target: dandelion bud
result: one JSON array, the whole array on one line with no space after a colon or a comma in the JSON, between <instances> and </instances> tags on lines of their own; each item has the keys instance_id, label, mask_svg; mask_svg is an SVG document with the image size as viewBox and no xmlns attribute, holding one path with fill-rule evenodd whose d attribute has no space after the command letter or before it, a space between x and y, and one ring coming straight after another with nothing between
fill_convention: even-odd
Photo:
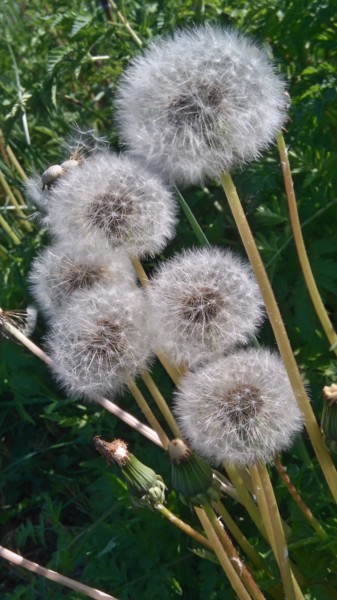
<instances>
[{"instance_id":1,"label":"dandelion bud","mask_svg":"<svg viewBox=\"0 0 337 600\"><path fill-rule=\"evenodd\" d=\"M133 156L141 157L167 180L180 184L193 184L201 182L207 177L218 177L223 170L232 168L259 157L260 153L272 142L275 134L284 122L287 102L284 84L262 50L241 34L215 26L206 25L187 30L177 31L172 37L152 42L142 56L136 58L126 70L121 81L117 102L118 111L117 120L121 137Z\"/></svg>"},{"instance_id":2,"label":"dandelion bud","mask_svg":"<svg viewBox=\"0 0 337 600\"><path fill-rule=\"evenodd\" d=\"M98 285L104 287L122 283L135 283L135 277L133 268L127 256L117 252L103 252L98 248L82 245L69 240L68 244L55 244L44 251L33 263L29 277L32 293L42 311L50 318L55 319L58 313L63 310L75 292L88 290Z\"/></svg>"},{"instance_id":3,"label":"dandelion bud","mask_svg":"<svg viewBox=\"0 0 337 600\"><path fill-rule=\"evenodd\" d=\"M145 171L131 159L121 156L101 152L92 155L83 163L80 169L72 169L52 191L50 202L50 220L52 230L60 240L69 235L83 239L92 245L100 245L106 249L122 249L130 254L139 255L154 254L164 248L168 241L174 234L176 206L172 195L162 184L158 178Z\"/></svg>"},{"instance_id":4,"label":"dandelion bud","mask_svg":"<svg viewBox=\"0 0 337 600\"><path fill-rule=\"evenodd\" d=\"M132 454L128 452L126 443L118 439L110 443L108 443L96 436L94 439L94 444L97 451L101 454L108 464L115 464L120 467L124 476L133 504L137 506L145 506L150 508L165 502L165 493L166 487L160 475L157 475L153 470L142 463Z\"/></svg>"},{"instance_id":5,"label":"dandelion bud","mask_svg":"<svg viewBox=\"0 0 337 600\"><path fill-rule=\"evenodd\" d=\"M168 449L168 453L171 463L171 473L173 486L180 495L191 504L201 504L215 498L212 492L213 480L212 470L209 464L204 460L191 451L189 447L180 439L175 439L170 442Z\"/></svg>"},{"instance_id":6,"label":"dandelion bud","mask_svg":"<svg viewBox=\"0 0 337 600\"><path fill-rule=\"evenodd\" d=\"M267 350L252 349L235 353L210 364L194 373L190 373L181 380L180 391L176 393L175 412L180 426L188 442L195 451L211 463L218 464L225 462L240 466L248 465L260 461L267 462L272 460L275 454L289 447L295 434L302 428L302 417L281 359Z\"/></svg>"},{"instance_id":7,"label":"dandelion bud","mask_svg":"<svg viewBox=\"0 0 337 600\"><path fill-rule=\"evenodd\" d=\"M325 386L323 389L323 408L321 422L322 431L325 444L331 452L336 453L337 451L337 384L333 384L330 386Z\"/></svg>"},{"instance_id":8,"label":"dandelion bud","mask_svg":"<svg viewBox=\"0 0 337 600\"><path fill-rule=\"evenodd\" d=\"M209 360L213 356L231 348L236 344L245 343L256 331L262 319L263 305L259 290L249 265L229 250L213 249L189 250L164 263L153 278L148 292L149 304L149 324L154 337L154 345L164 351L170 359L178 363L186 363L191 366Z\"/></svg>"},{"instance_id":9,"label":"dandelion bud","mask_svg":"<svg viewBox=\"0 0 337 600\"><path fill-rule=\"evenodd\" d=\"M145 326L144 311L144 296L140 289L121 284L108 288L97 286L89 291L74 294L68 303L66 311L62 312L50 330L47 341L47 346L55 364L53 369L60 383L74 396L82 395L90 399L104 395L112 395L124 385L126 377L132 377L145 367L150 354L150 349Z\"/></svg>"}]
</instances>

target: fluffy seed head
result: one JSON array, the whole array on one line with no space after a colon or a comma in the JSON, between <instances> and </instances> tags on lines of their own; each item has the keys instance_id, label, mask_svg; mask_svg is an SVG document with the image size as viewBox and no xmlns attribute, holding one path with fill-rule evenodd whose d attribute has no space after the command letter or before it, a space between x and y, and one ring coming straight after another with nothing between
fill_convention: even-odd
<instances>
[{"instance_id":1,"label":"fluffy seed head","mask_svg":"<svg viewBox=\"0 0 337 600\"><path fill-rule=\"evenodd\" d=\"M247 351L243 350L212 363L194 373L190 373L181 380L180 391L176 394L175 405L175 412L182 430L193 449L210 462L219 464L225 461L232 464L242 466L260 461L267 462L272 460L275 454L289 447L295 434L302 429L302 417L282 362L278 356L267 350L252 349Z\"/></svg>"},{"instance_id":2,"label":"fluffy seed head","mask_svg":"<svg viewBox=\"0 0 337 600\"><path fill-rule=\"evenodd\" d=\"M258 287L248 264L228 250L213 249L188 250L163 264L153 278L148 291L149 305L149 328L153 333L155 347L160 348L174 361L179 363L184 362L191 366L211 359L212 355L222 353L237 344L245 343L255 333L263 315L263 304Z\"/></svg>"},{"instance_id":3,"label":"fluffy seed head","mask_svg":"<svg viewBox=\"0 0 337 600\"><path fill-rule=\"evenodd\" d=\"M74 293L65 311L59 317L50 330L47 341L47 347L55 363L54 371L60 383L74 396L82 395L90 399L103 395L111 396L123 386L127 375L133 377L140 370L145 368L150 354L150 348L145 328L144 311L144 297L141 290L129 286L117 285L110 288L96 288L90 291Z\"/></svg>"},{"instance_id":4,"label":"fluffy seed head","mask_svg":"<svg viewBox=\"0 0 337 600\"><path fill-rule=\"evenodd\" d=\"M263 51L245 37L233 31L219 27L205 25L189 30L178 31L172 37L153 42L143 54L134 60L123 75L117 99L117 122L121 137L133 155L142 158L169 181L187 185L201 182L207 177L218 177L221 172L257 158L272 141L275 134L285 120L286 102L284 83L276 73Z\"/></svg>"},{"instance_id":5,"label":"fluffy seed head","mask_svg":"<svg viewBox=\"0 0 337 600\"><path fill-rule=\"evenodd\" d=\"M81 290L90 290L96 286L105 287L121 283L135 284L135 273L127 256L118 252L102 252L100 249L77 243L71 243L70 239L67 244L57 243L46 249L33 263L29 277L32 293L37 303L46 316L53 319L64 309L74 293Z\"/></svg>"},{"instance_id":6,"label":"fluffy seed head","mask_svg":"<svg viewBox=\"0 0 337 600\"><path fill-rule=\"evenodd\" d=\"M141 168L132 160L122 156L106 153L92 154L78 169L74 169L51 191L50 206L50 215L51 229L57 237L63 239L65 234L85 238L89 243L100 244L107 248L119 248L136 255L154 254L164 248L169 239L173 238L174 232L176 206L172 195L162 184L159 179Z\"/></svg>"}]
</instances>

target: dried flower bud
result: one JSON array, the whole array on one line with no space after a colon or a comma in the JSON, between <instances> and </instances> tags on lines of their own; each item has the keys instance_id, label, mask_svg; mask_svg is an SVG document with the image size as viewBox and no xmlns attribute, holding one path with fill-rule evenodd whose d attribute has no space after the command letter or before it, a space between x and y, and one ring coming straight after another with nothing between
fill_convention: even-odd
<instances>
[{"instance_id":1,"label":"dried flower bud","mask_svg":"<svg viewBox=\"0 0 337 600\"><path fill-rule=\"evenodd\" d=\"M133 504L136 506L152 508L159 504L165 503L165 493L166 487L161 477L154 472L153 470L142 463L132 454L128 452L126 443L121 440L115 440L109 444L97 436L94 439L95 448L101 454L108 464L115 464L120 467L124 476Z\"/></svg>"},{"instance_id":2,"label":"dried flower bud","mask_svg":"<svg viewBox=\"0 0 337 600\"><path fill-rule=\"evenodd\" d=\"M179 363L186 363L191 366L211 359L215 355L226 351L235 345L245 343L256 331L263 317L263 304L259 289L249 265L230 251L212 248L208 249L186 251L163 264L152 279L148 290L149 306L149 328L153 333L155 347L163 349L170 359Z\"/></svg>"},{"instance_id":3,"label":"dried flower bud","mask_svg":"<svg viewBox=\"0 0 337 600\"><path fill-rule=\"evenodd\" d=\"M176 394L175 411L181 429L192 448L199 454L212 463L219 464L225 462L237 465L246 465L260 461L271 461L275 454L289 447L295 434L302 429L302 417L282 362L278 356L266 350L252 349L235 353L210 364L194 373L190 373L181 380L180 391Z\"/></svg>"}]
</instances>

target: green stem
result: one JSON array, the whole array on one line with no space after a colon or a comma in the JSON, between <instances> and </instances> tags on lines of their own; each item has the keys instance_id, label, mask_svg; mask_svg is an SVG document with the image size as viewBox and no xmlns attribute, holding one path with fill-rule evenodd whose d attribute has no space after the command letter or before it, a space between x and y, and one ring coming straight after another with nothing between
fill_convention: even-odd
<instances>
[{"instance_id":1,"label":"green stem","mask_svg":"<svg viewBox=\"0 0 337 600\"><path fill-rule=\"evenodd\" d=\"M229 173L226 172L220 177L232 212L263 297L266 308L283 361L297 401L305 419L305 424L313 447L335 501L337 502L337 474L331 458L323 443L321 433L300 375L280 313L260 255L256 245L238 196L233 182Z\"/></svg>"},{"instance_id":2,"label":"green stem","mask_svg":"<svg viewBox=\"0 0 337 600\"><path fill-rule=\"evenodd\" d=\"M245 508L258 529L264 538L268 541L267 533L262 519L259 510L255 504L248 491L238 471L234 466L225 464L224 466L231 481L237 491L240 501Z\"/></svg>"},{"instance_id":3,"label":"green stem","mask_svg":"<svg viewBox=\"0 0 337 600\"><path fill-rule=\"evenodd\" d=\"M183 521L163 505L158 503L155 508L168 520L187 535L193 538L197 542L203 545L210 550L213 551L212 545L206 537L198 532L189 525Z\"/></svg>"},{"instance_id":4,"label":"green stem","mask_svg":"<svg viewBox=\"0 0 337 600\"><path fill-rule=\"evenodd\" d=\"M194 506L194 509L212 545L214 551L223 569L227 576L229 581L240 600L251 600L251 596L247 591L242 582L221 543L204 510L205 509Z\"/></svg>"},{"instance_id":5,"label":"green stem","mask_svg":"<svg viewBox=\"0 0 337 600\"><path fill-rule=\"evenodd\" d=\"M300 264L307 288L316 312L326 336L331 346L337 344L337 335L323 303L315 281L307 254L301 229L296 199L286 144L281 130L276 136L279 151L287 198L290 218L293 233L298 256ZM334 351L337 357L337 347Z\"/></svg>"},{"instance_id":6,"label":"green stem","mask_svg":"<svg viewBox=\"0 0 337 600\"><path fill-rule=\"evenodd\" d=\"M253 600L265 600L264 596L247 568L239 556L226 531L218 520L216 515L211 507L206 503L203 507L207 517L233 565Z\"/></svg>"},{"instance_id":7,"label":"green stem","mask_svg":"<svg viewBox=\"0 0 337 600\"><path fill-rule=\"evenodd\" d=\"M176 421L170 409L160 391L154 381L151 375L148 372L144 371L140 374L142 379L152 396L158 407L162 415L165 419L175 437L181 438L182 436Z\"/></svg>"}]
</instances>

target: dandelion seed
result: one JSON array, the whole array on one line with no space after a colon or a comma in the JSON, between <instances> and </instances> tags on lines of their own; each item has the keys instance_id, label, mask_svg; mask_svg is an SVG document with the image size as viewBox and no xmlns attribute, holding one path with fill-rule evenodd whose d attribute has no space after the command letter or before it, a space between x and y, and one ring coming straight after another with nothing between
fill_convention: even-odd
<instances>
[{"instance_id":1,"label":"dandelion seed","mask_svg":"<svg viewBox=\"0 0 337 600\"><path fill-rule=\"evenodd\" d=\"M88 158L79 170L75 169L50 191L50 214L51 228L58 239L71 235L83 238L89 243L101 245L107 249L118 248L135 255L151 255L161 250L174 235L176 205L172 195L162 184L158 178L145 171L132 160L125 157L106 153L98 153Z\"/></svg>"},{"instance_id":2,"label":"dandelion seed","mask_svg":"<svg viewBox=\"0 0 337 600\"><path fill-rule=\"evenodd\" d=\"M103 395L111 396L123 387L126 375L134 377L138 371L145 368L150 356L150 348L146 331L144 315L144 297L141 290L127 285L117 285L110 288L100 287L84 292L74 293L67 307L51 328L47 340L47 345L49 352L56 364L54 371L60 383L74 396L82 395L90 399Z\"/></svg>"},{"instance_id":3,"label":"dandelion seed","mask_svg":"<svg viewBox=\"0 0 337 600\"><path fill-rule=\"evenodd\" d=\"M178 31L172 37L152 42L142 56L136 58L126 70L122 78L117 99L117 124L122 139L133 156L140 157L170 182L185 185L200 183L206 178L217 178L223 171L243 164L259 157L261 152L272 142L275 134L284 123L287 103L284 84L262 50L245 37L231 30L205 25L189 30Z\"/></svg>"},{"instance_id":4,"label":"dandelion seed","mask_svg":"<svg viewBox=\"0 0 337 600\"><path fill-rule=\"evenodd\" d=\"M135 273L127 256L118 252L103 252L98 248L87 245L79 244L77 240L73 243L70 238L67 244L55 244L44 251L33 263L29 277L31 285L31 291L37 303L46 316L52 319L56 318L58 313L66 307L74 292L91 289L96 286L105 287L121 283L127 283L135 285Z\"/></svg>"},{"instance_id":5,"label":"dandelion seed","mask_svg":"<svg viewBox=\"0 0 337 600\"><path fill-rule=\"evenodd\" d=\"M194 450L212 463L217 464L225 462L240 466L251 464L260 461L266 462L271 461L276 453L289 448L295 435L302 427L302 417L281 359L269 351L252 349L247 351L243 350L212 363L194 373L190 373L181 380L180 391L176 393L175 410L181 429Z\"/></svg>"},{"instance_id":6,"label":"dandelion seed","mask_svg":"<svg viewBox=\"0 0 337 600\"><path fill-rule=\"evenodd\" d=\"M214 355L227 351L236 345L246 343L256 331L261 322L263 314L263 305L259 290L249 265L229 250L214 249L188 250L163 264L152 279L148 292L149 304L149 327L153 333L154 345L164 351L172 361L180 363L184 362L191 366L211 359Z\"/></svg>"}]
</instances>

